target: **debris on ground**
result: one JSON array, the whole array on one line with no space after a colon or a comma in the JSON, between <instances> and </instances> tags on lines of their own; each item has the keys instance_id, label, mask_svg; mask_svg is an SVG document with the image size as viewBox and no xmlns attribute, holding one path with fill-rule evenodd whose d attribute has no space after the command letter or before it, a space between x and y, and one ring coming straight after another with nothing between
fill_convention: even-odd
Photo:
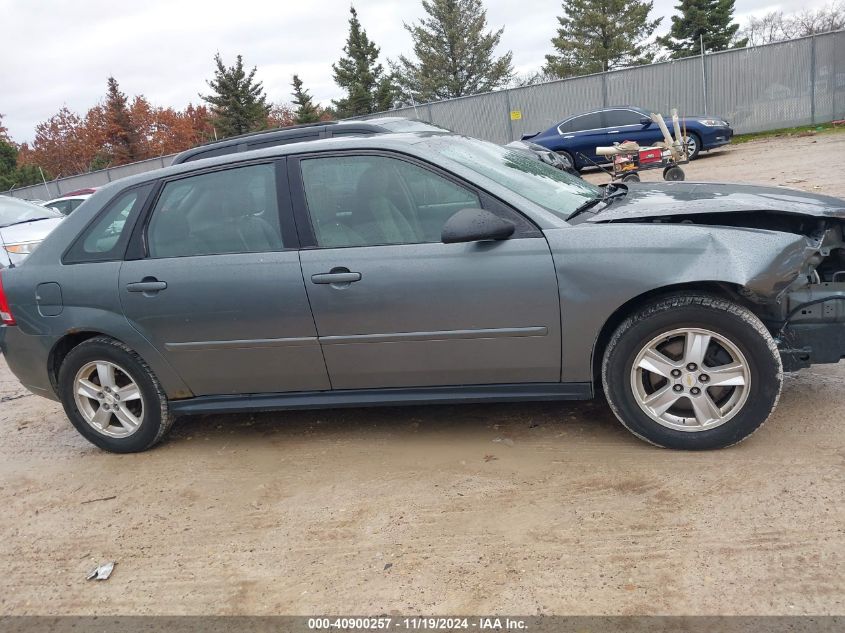
<instances>
[{"instance_id":1,"label":"debris on ground","mask_svg":"<svg viewBox=\"0 0 845 633\"><path fill-rule=\"evenodd\" d=\"M86 580L95 580L106 581L110 576L116 563L112 561L100 565L95 568L87 575Z\"/></svg>"},{"instance_id":2,"label":"debris on ground","mask_svg":"<svg viewBox=\"0 0 845 633\"><path fill-rule=\"evenodd\" d=\"M116 494L111 496L98 498L86 500L79 502L82 504L88 504L103 501L113 500L117 498Z\"/></svg>"},{"instance_id":3,"label":"debris on ground","mask_svg":"<svg viewBox=\"0 0 845 633\"><path fill-rule=\"evenodd\" d=\"M498 458L491 454L486 454L483 458L485 462L490 462L498 459Z\"/></svg>"}]
</instances>

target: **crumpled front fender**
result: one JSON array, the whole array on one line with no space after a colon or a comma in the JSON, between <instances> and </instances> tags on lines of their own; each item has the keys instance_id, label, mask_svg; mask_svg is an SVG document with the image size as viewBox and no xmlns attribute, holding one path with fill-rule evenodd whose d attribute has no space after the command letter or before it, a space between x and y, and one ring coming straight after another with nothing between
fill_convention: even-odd
<instances>
[{"instance_id":1,"label":"crumpled front fender","mask_svg":"<svg viewBox=\"0 0 845 633\"><path fill-rule=\"evenodd\" d=\"M641 295L669 286L699 282L727 283L743 288L747 297L758 303L776 303L784 291L797 277L803 265L819 248L810 238L794 234L766 230L683 224L626 223L593 225L586 224L545 231L557 271L561 308L562 330L562 381L567 382L592 381L592 355L602 328L620 307Z\"/></svg>"}]
</instances>

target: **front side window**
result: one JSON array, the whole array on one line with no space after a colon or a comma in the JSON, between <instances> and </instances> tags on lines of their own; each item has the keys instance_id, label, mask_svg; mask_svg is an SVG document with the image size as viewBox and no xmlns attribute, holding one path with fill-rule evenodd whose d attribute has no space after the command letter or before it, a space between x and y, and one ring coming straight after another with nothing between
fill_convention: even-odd
<instances>
[{"instance_id":1,"label":"front side window","mask_svg":"<svg viewBox=\"0 0 845 633\"><path fill-rule=\"evenodd\" d=\"M278 251L283 249L277 202L274 165L262 164L212 172L171 181L164 186L152 214L147 233L147 241L150 257L157 258Z\"/></svg>"},{"instance_id":2,"label":"front side window","mask_svg":"<svg viewBox=\"0 0 845 633\"><path fill-rule=\"evenodd\" d=\"M475 193L427 169L403 160L381 156L335 156L302 160L300 165L308 210L318 246L330 248L339 247L440 242L444 223L456 212L465 208L478 208L482 204Z\"/></svg>"},{"instance_id":3,"label":"front side window","mask_svg":"<svg viewBox=\"0 0 845 633\"><path fill-rule=\"evenodd\" d=\"M641 125L641 119L646 118L644 114L639 113L626 109L619 109L617 110L610 110L605 112L606 126L611 127L618 126L637 125Z\"/></svg>"}]
</instances>

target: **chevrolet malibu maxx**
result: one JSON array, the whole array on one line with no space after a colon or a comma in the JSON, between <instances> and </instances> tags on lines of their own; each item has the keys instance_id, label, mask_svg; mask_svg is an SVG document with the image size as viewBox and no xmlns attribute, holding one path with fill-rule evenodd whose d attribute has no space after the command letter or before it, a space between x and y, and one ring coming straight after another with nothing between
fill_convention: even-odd
<instances>
[{"instance_id":1,"label":"chevrolet malibu maxx","mask_svg":"<svg viewBox=\"0 0 845 633\"><path fill-rule=\"evenodd\" d=\"M200 413L434 403L587 399L603 392L615 416L636 436L663 448L706 449L730 446L751 435L773 413L785 372L845 357L845 201L786 189L703 183L642 183L596 187L519 152L466 137L417 133L314 141L201 160L121 180L104 187L56 228L22 265L2 270L0 346L12 371L30 391L61 402L71 422L85 438L104 449L123 453L147 449L163 439L176 416Z\"/></svg>"}]
</instances>

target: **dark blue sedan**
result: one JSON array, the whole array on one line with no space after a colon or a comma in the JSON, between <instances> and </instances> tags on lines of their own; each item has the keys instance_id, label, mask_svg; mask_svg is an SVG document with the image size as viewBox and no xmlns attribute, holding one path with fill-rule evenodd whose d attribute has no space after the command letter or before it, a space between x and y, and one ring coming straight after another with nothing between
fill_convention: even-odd
<instances>
[{"instance_id":1,"label":"dark blue sedan","mask_svg":"<svg viewBox=\"0 0 845 633\"><path fill-rule=\"evenodd\" d=\"M523 140L531 141L568 157L578 169L591 165L589 159L596 162L605 162L604 158L596 155L596 146L611 146L614 142L635 141L643 146L664 140L659 126L651 118L649 113L641 108L626 106L618 106L571 116L553 127L538 134L523 136ZM686 128L687 145L690 159L696 158L700 151L705 151L729 144L734 132L725 120L717 117L694 116L680 118L681 129ZM671 119L664 115L668 128L672 127Z\"/></svg>"}]
</instances>

